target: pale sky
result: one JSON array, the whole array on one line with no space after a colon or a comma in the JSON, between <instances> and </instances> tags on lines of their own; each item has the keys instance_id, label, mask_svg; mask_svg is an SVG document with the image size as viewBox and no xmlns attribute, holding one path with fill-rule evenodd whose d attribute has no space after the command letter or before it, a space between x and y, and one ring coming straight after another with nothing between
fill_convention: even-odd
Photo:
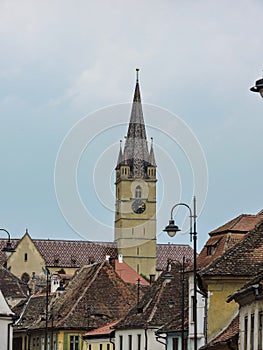
<instances>
[{"instance_id":1,"label":"pale sky","mask_svg":"<svg viewBox=\"0 0 263 350\"><path fill-rule=\"evenodd\" d=\"M114 173L120 140L126 135L135 83L135 68L140 67L140 85L148 139L153 136L158 168L158 220L157 233L159 242L189 243L189 236L182 234L169 240L161 230L167 225L172 205L182 201L191 205L192 194L197 194L199 251L207 239L208 232L241 213L256 213L262 209L262 181L263 165L262 158L263 100L249 89L262 75L263 39L262 34L263 3L259 0L242 0L237 2L204 0L170 1L73 1L38 1L0 0L0 80L1 146L0 219L1 227L7 229L13 237L21 237L27 228L33 238L85 239L92 240L113 240L114 200ZM178 213L178 225L184 225L186 231L187 214L182 207ZM67 188L70 175L75 182L75 189ZM55 166L57 157L60 165Z\"/></svg>"}]
</instances>

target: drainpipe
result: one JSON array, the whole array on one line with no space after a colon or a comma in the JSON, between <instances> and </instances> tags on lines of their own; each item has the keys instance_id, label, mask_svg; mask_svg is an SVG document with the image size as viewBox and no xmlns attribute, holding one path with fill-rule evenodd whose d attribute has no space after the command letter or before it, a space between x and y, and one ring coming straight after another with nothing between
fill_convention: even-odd
<instances>
[{"instance_id":1,"label":"drainpipe","mask_svg":"<svg viewBox=\"0 0 263 350\"><path fill-rule=\"evenodd\" d=\"M111 339L115 339L110 337L109 341L112 345L113 346L113 350L115 350L115 342Z\"/></svg>"},{"instance_id":2,"label":"drainpipe","mask_svg":"<svg viewBox=\"0 0 263 350\"><path fill-rule=\"evenodd\" d=\"M145 345L144 349L147 350L148 350L148 336L147 332L148 328L148 324L146 323L144 326L145 340Z\"/></svg>"}]
</instances>

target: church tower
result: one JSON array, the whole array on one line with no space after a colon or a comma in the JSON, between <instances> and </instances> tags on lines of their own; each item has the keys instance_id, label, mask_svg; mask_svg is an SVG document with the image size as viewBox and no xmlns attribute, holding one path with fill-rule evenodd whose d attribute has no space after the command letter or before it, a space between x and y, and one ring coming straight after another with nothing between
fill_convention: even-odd
<instances>
[{"instance_id":1,"label":"church tower","mask_svg":"<svg viewBox=\"0 0 263 350\"><path fill-rule=\"evenodd\" d=\"M135 271L147 277L156 273L156 171L156 166L153 147L153 139L151 142L150 153L148 147L140 94L139 81L138 77L139 69L136 69L137 73L137 77L128 131L124 146L120 143L120 148L116 169L116 198L115 221L115 241L117 244L118 252L123 255L125 262L129 264Z\"/></svg>"}]
</instances>

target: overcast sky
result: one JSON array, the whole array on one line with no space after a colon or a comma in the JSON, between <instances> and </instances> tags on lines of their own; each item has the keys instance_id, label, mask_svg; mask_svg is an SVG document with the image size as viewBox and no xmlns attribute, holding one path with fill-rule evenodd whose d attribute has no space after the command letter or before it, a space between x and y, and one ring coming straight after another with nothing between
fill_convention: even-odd
<instances>
[{"instance_id":1,"label":"overcast sky","mask_svg":"<svg viewBox=\"0 0 263 350\"><path fill-rule=\"evenodd\" d=\"M24 1L0 0L0 87L1 142L0 225L9 231L12 237L21 237L27 228L33 238L85 239L106 241L113 239L114 201L114 172L120 140L126 135L135 83L135 68L140 67L140 84L148 139L153 136L158 168L158 242L189 243L187 235L181 234L178 238L168 239L161 229L167 224L171 206L181 200L191 205L192 195L197 194L199 250L207 239L208 232L241 213L256 213L262 209L262 178L263 168L262 155L263 99L248 90L262 74L263 41L262 32L263 4L261 0L221 1L202 0L172 1L58 1ZM187 214L182 207L178 213L178 224L186 226ZM70 182L76 182L76 188L68 188Z\"/></svg>"}]
</instances>

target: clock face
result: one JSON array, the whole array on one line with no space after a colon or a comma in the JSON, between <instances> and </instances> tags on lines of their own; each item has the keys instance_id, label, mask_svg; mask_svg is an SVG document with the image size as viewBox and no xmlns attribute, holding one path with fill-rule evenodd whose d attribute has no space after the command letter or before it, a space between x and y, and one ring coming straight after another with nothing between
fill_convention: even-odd
<instances>
[{"instance_id":1,"label":"clock face","mask_svg":"<svg viewBox=\"0 0 263 350\"><path fill-rule=\"evenodd\" d=\"M136 214L140 214L144 212L146 208L146 204L140 199L136 199L132 204L132 209Z\"/></svg>"}]
</instances>

